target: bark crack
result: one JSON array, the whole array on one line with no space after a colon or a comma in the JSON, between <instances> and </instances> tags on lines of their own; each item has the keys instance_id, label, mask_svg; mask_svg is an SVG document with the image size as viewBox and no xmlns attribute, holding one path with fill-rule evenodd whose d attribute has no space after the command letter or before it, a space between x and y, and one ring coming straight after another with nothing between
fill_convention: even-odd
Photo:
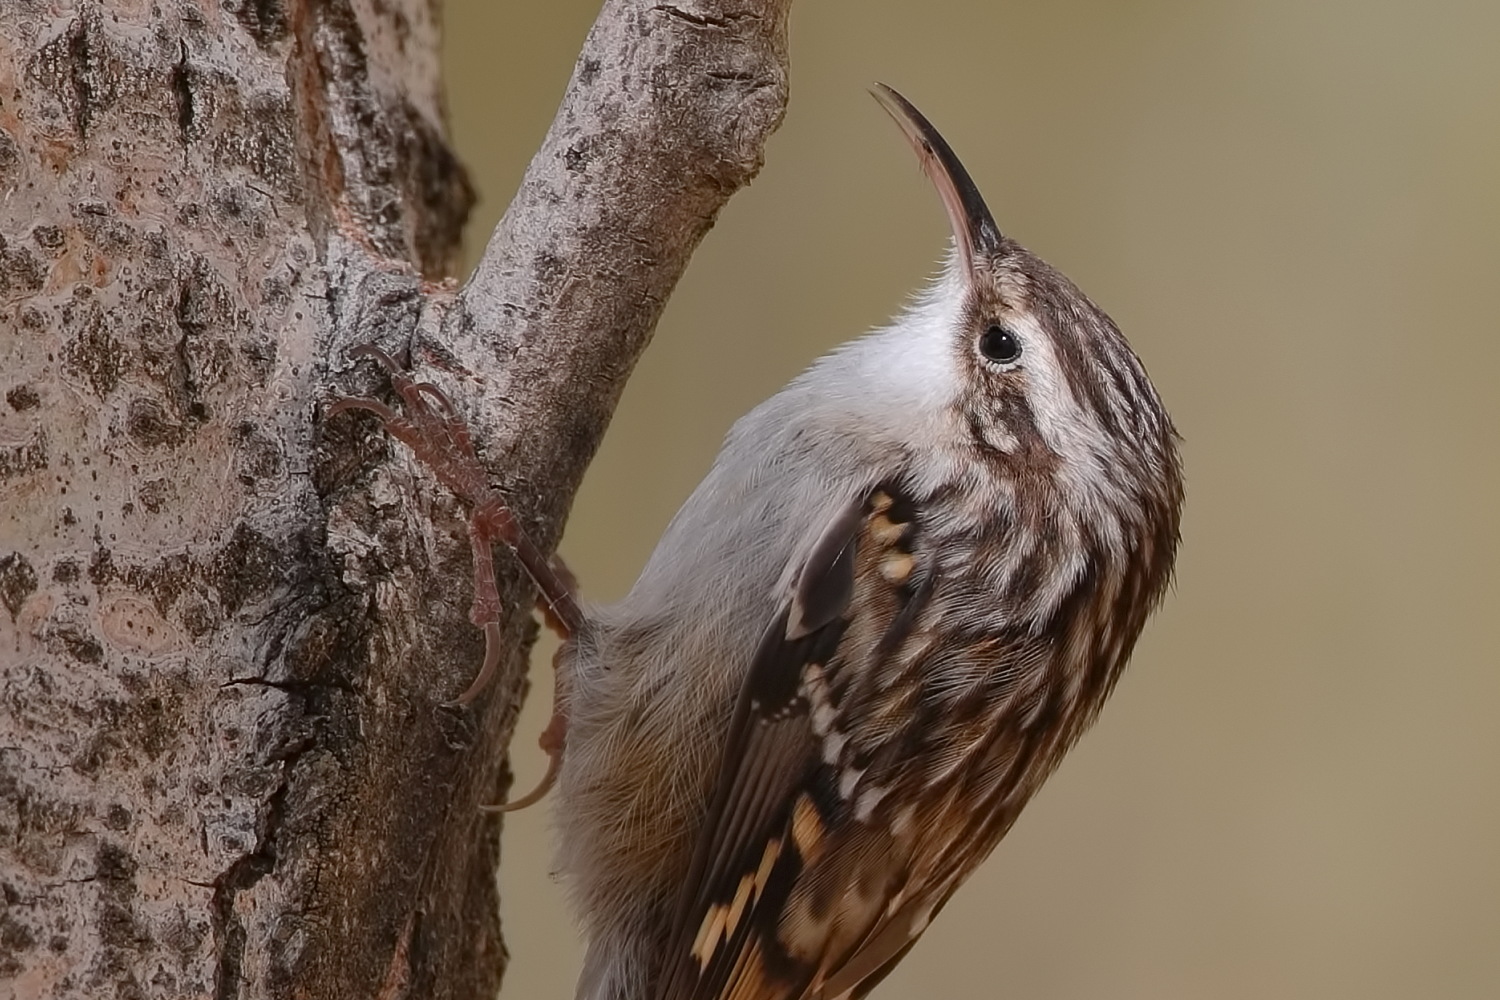
<instances>
[{"instance_id":1,"label":"bark crack","mask_svg":"<svg viewBox=\"0 0 1500 1000\"><path fill-rule=\"evenodd\" d=\"M253 889L266 875L273 871L278 857L278 838L286 813L286 804L293 772L298 762L314 745L309 740L289 748L281 758L283 765L280 782L267 799L265 813L254 849L241 857L213 881L213 895L211 901L211 925L217 957L214 979L214 1000L236 1000L241 991L243 961L248 937L246 923L236 911L236 899L239 894Z\"/></svg>"},{"instance_id":2,"label":"bark crack","mask_svg":"<svg viewBox=\"0 0 1500 1000\"><path fill-rule=\"evenodd\" d=\"M718 17L690 12L672 4L655 4L651 9L665 14L670 17L677 19L701 28L726 29L736 22L748 19L753 19L756 15L747 12L729 13Z\"/></svg>"},{"instance_id":3,"label":"bark crack","mask_svg":"<svg viewBox=\"0 0 1500 1000\"><path fill-rule=\"evenodd\" d=\"M237 686L261 687L291 694L304 695L311 693L330 691L352 692L355 688L345 680L326 681L296 680L279 681L263 677L246 677L244 678L233 678L220 684L222 688Z\"/></svg>"},{"instance_id":4,"label":"bark crack","mask_svg":"<svg viewBox=\"0 0 1500 1000\"><path fill-rule=\"evenodd\" d=\"M180 59L174 66L170 76L170 84L177 110L177 125L183 147L190 145L196 113L187 44L180 40Z\"/></svg>"},{"instance_id":5,"label":"bark crack","mask_svg":"<svg viewBox=\"0 0 1500 1000\"><path fill-rule=\"evenodd\" d=\"M91 70L90 62L91 50L87 18L81 17L70 26L67 38L69 81L73 94L73 123L80 137L86 138L92 115L93 86L89 78Z\"/></svg>"}]
</instances>

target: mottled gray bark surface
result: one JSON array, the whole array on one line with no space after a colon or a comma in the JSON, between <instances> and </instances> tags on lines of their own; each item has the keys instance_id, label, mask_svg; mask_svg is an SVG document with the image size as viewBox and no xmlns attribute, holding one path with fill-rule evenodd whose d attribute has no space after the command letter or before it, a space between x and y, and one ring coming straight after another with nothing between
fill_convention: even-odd
<instances>
[{"instance_id":1,"label":"mottled gray bark surface","mask_svg":"<svg viewBox=\"0 0 1500 1000\"><path fill-rule=\"evenodd\" d=\"M322 417L331 391L383 392L383 379L344 360L349 346L373 340L448 388L472 420L488 467L543 546L550 549L619 393L689 255L728 196L751 177L785 103L785 0L607 4L581 55L559 117L471 282L461 289L427 282L449 273L471 194L443 134L434 0L8 0L0 5L0 930L0 996L490 997L504 968L495 885L499 821L475 808L505 793L505 751L524 684L532 599L509 560L501 559L507 651L500 681L467 711L440 707L470 680L483 644L467 620L471 572L461 509L363 416Z\"/></svg>"}]
</instances>

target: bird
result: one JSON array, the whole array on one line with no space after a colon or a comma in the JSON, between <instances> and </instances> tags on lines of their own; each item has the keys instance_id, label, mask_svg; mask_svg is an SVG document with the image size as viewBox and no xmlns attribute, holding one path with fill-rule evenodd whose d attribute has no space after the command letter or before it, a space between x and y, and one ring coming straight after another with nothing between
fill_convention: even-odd
<instances>
[{"instance_id":1,"label":"bird","mask_svg":"<svg viewBox=\"0 0 1500 1000\"><path fill-rule=\"evenodd\" d=\"M879 84L871 92L902 130L943 203L953 240L937 276L890 323L834 350L734 424L708 474L675 515L627 596L610 605L584 603L560 560L542 555L485 477L451 401L374 349L409 408L406 416L373 399L343 398L336 409L370 409L448 485L471 503L476 562L474 621L487 630L487 663L460 702L472 701L499 660L498 601L488 549L498 540L515 552L537 585L544 617L566 637L556 661L556 712L544 740L555 765L529 803L556 781L557 868L588 940L576 1000L841 1000L864 997L902 960L1097 716L1172 579L1184 492L1178 433L1144 367L1114 322L1065 276L1000 230L970 175L931 122L897 91Z\"/></svg>"}]
</instances>

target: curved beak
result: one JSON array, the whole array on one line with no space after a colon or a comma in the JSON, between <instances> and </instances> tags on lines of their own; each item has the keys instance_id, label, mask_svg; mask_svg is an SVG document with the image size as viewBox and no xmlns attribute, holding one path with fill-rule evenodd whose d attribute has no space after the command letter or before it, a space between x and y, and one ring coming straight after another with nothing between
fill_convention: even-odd
<instances>
[{"instance_id":1,"label":"curved beak","mask_svg":"<svg viewBox=\"0 0 1500 1000\"><path fill-rule=\"evenodd\" d=\"M886 85L877 83L870 93L893 118L917 153L922 169L935 186L946 210L962 264L966 272L973 273L976 257L998 253L1002 240L1002 236L974 182L949 145L930 122L902 95Z\"/></svg>"}]
</instances>

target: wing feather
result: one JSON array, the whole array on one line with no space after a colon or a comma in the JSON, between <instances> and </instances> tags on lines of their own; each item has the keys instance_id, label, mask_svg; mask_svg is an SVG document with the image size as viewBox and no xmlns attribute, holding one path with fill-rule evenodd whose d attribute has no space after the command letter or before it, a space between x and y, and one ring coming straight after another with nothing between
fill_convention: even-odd
<instances>
[{"instance_id":1,"label":"wing feather","mask_svg":"<svg viewBox=\"0 0 1500 1000\"><path fill-rule=\"evenodd\" d=\"M956 755L979 752L990 736L975 715L949 719L931 699L935 689L923 684L933 665L934 647L920 640L941 587L916 505L898 484L886 483L857 499L834 516L788 578L788 592L756 651L732 720L720 772L658 969L654 1000L788 1000L862 993L898 961L968 871L961 845L994 822L978 813L953 781L920 809L886 796L895 784L931 774L948 775Z\"/></svg>"}]
</instances>

